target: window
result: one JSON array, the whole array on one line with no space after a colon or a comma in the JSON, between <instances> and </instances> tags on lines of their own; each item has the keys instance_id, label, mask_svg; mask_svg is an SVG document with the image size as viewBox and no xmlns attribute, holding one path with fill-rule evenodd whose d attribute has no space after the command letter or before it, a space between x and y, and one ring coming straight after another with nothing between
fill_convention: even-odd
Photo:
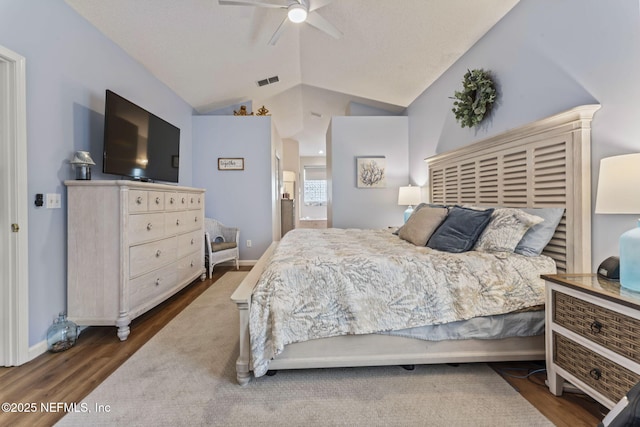
<instances>
[{"instance_id":1,"label":"window","mask_svg":"<svg viewBox=\"0 0 640 427\"><path fill-rule=\"evenodd\" d=\"M303 187L303 196L304 204L308 206L327 206L327 191L326 166L304 166Z\"/></svg>"}]
</instances>

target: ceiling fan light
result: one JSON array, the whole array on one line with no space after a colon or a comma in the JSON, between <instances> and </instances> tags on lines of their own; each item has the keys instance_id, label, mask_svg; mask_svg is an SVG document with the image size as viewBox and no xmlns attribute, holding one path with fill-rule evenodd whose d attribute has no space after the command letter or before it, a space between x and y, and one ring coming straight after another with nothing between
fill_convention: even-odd
<instances>
[{"instance_id":1,"label":"ceiling fan light","mask_svg":"<svg viewBox=\"0 0 640 427\"><path fill-rule=\"evenodd\" d=\"M306 19L308 14L306 9L303 5L299 4L292 4L288 9L288 17L291 22L298 23L304 22Z\"/></svg>"}]
</instances>

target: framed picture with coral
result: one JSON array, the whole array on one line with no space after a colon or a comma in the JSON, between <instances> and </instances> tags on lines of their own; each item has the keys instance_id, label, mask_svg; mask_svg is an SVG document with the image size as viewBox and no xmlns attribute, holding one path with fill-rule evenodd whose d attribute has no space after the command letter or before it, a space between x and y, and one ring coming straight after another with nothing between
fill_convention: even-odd
<instances>
[{"instance_id":1,"label":"framed picture with coral","mask_svg":"<svg viewBox=\"0 0 640 427\"><path fill-rule=\"evenodd\" d=\"M386 188L386 160L385 156L367 156L365 157L356 157L356 175L357 188Z\"/></svg>"}]
</instances>

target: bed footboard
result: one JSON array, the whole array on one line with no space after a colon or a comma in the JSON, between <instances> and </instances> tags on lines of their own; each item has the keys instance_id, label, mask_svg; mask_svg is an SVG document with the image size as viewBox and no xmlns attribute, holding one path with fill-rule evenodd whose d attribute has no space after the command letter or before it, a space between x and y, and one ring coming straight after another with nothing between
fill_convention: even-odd
<instances>
[{"instance_id":1,"label":"bed footboard","mask_svg":"<svg viewBox=\"0 0 640 427\"><path fill-rule=\"evenodd\" d=\"M231 300L237 305L239 312L239 356L236 362L237 381L241 385L246 385L250 380L251 375L250 364L250 346L249 323L249 311L251 300L251 294L275 248L278 243L274 241L268 248L231 296Z\"/></svg>"}]
</instances>

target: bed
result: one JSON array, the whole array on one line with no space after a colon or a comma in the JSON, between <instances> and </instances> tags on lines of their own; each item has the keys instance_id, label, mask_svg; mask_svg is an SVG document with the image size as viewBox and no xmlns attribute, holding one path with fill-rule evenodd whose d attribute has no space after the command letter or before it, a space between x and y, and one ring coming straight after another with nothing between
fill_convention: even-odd
<instances>
[{"instance_id":1,"label":"bed","mask_svg":"<svg viewBox=\"0 0 640 427\"><path fill-rule=\"evenodd\" d=\"M456 150L434 156L426 160L429 167L431 204L512 208L563 208L564 214L552 238L546 246L541 257L552 261L558 272L591 271L590 210L590 122L599 105L587 105L572 109ZM545 359L544 335L485 338L428 340L415 338L409 333L368 333L366 327L324 338L315 338L276 346L271 350L275 357L256 362L252 356L252 340L250 336L250 321L256 322L256 315L251 319L252 293L260 294L258 285L265 282L263 275L275 269L276 259L282 251L276 251L279 242L273 242L231 297L239 309L240 328L239 355L236 363L237 379L242 386L248 383L253 372L260 376L268 370L339 367L529 360ZM389 231L378 231L379 237L383 240L391 235ZM255 343L259 338L257 333L254 339L254 350L259 348Z\"/></svg>"}]
</instances>

